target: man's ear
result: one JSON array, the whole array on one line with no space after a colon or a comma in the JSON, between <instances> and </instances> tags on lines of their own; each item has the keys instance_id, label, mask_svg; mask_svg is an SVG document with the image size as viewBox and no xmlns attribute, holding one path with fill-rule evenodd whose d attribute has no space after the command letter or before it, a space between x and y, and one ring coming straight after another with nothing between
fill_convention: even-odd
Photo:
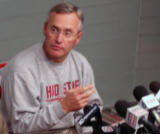
<instances>
[{"instance_id":1,"label":"man's ear","mask_svg":"<svg viewBox=\"0 0 160 134\"><path fill-rule=\"evenodd\" d=\"M84 32L80 31L77 36L76 45L79 43L83 34L83 33Z\"/></svg>"},{"instance_id":2,"label":"man's ear","mask_svg":"<svg viewBox=\"0 0 160 134\"><path fill-rule=\"evenodd\" d=\"M46 21L45 20L43 27L43 35L46 35L47 31L48 22Z\"/></svg>"}]
</instances>

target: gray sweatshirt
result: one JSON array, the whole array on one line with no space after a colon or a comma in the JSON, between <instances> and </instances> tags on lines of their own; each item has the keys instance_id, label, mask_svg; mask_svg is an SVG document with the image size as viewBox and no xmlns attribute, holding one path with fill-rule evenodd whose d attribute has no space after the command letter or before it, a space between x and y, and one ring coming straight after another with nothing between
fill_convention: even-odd
<instances>
[{"instance_id":1,"label":"gray sweatshirt","mask_svg":"<svg viewBox=\"0 0 160 134\"><path fill-rule=\"evenodd\" d=\"M82 109L78 111L72 112L66 114L63 110L59 102L62 98L63 99L67 91L78 86L95 85L94 81L94 77L92 69L86 58L76 51L72 50L63 63L53 63L48 59L43 51L41 42L21 52L14 57L3 70L2 75L2 79L1 83L3 91L2 94L2 111L4 116L6 120L9 131L16 133L25 133L34 132L42 130L49 130L66 129L75 126L77 121L83 114ZM96 103L102 106L102 101L99 96L97 90L90 98L90 103ZM76 129L81 129L80 127Z\"/></svg>"}]
</instances>

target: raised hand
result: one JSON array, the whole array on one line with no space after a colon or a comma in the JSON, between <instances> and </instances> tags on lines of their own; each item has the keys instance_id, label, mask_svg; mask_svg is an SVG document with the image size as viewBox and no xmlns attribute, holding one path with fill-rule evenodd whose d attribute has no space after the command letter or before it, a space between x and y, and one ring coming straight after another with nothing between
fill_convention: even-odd
<instances>
[{"instance_id":1,"label":"raised hand","mask_svg":"<svg viewBox=\"0 0 160 134\"><path fill-rule=\"evenodd\" d=\"M82 108L87 105L90 97L95 91L94 87L91 85L89 85L85 87L80 87L74 88L70 90L66 93L66 95L62 101L60 102L65 112L69 112L78 110Z\"/></svg>"}]
</instances>

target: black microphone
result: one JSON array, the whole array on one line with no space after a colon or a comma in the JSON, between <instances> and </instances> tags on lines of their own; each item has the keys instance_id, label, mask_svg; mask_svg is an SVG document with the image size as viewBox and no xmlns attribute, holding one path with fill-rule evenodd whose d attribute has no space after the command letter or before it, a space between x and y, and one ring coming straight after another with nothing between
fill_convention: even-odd
<instances>
[{"instance_id":1,"label":"black microphone","mask_svg":"<svg viewBox=\"0 0 160 134\"><path fill-rule=\"evenodd\" d=\"M149 94L145 87L141 85L137 86L136 86L133 91L133 94L137 101L139 102L140 101L142 97L147 96Z\"/></svg>"},{"instance_id":2,"label":"black microphone","mask_svg":"<svg viewBox=\"0 0 160 134\"><path fill-rule=\"evenodd\" d=\"M86 105L83 110L84 111L84 115L86 115L92 108L92 106L90 105ZM85 121L84 125L86 125L90 126L91 125L90 120L91 119L89 119ZM92 118L92 117L91 116L91 118Z\"/></svg>"},{"instance_id":3,"label":"black microphone","mask_svg":"<svg viewBox=\"0 0 160 134\"><path fill-rule=\"evenodd\" d=\"M118 114L119 115L123 118L125 118L125 117L127 113L126 106L128 108L137 104L137 102L128 102L125 100L121 100L123 99L116 101L115 105L114 106L115 109ZM125 121L123 124L119 124L119 130L120 134L133 134L135 131L135 129L127 124Z\"/></svg>"},{"instance_id":4,"label":"black microphone","mask_svg":"<svg viewBox=\"0 0 160 134\"><path fill-rule=\"evenodd\" d=\"M157 81L152 81L149 86L151 91L155 94L155 96L160 103L160 83Z\"/></svg>"},{"instance_id":5,"label":"black microphone","mask_svg":"<svg viewBox=\"0 0 160 134\"><path fill-rule=\"evenodd\" d=\"M86 105L83 110L84 112L84 114L86 114L91 110L92 106L90 105Z\"/></svg>"},{"instance_id":6,"label":"black microphone","mask_svg":"<svg viewBox=\"0 0 160 134\"><path fill-rule=\"evenodd\" d=\"M86 124L89 120L90 122L90 119L96 115L98 113L100 113L100 110L98 105L96 104L95 103L92 107L90 106L85 107L84 109L84 113L85 113L80 119L78 122L79 125L81 126L85 125L85 122Z\"/></svg>"},{"instance_id":7,"label":"black microphone","mask_svg":"<svg viewBox=\"0 0 160 134\"><path fill-rule=\"evenodd\" d=\"M108 126L107 128L106 124L103 124L101 115L99 106L96 104L91 105L93 106L88 105L84 107L84 114L77 123L78 123L78 125L82 127L83 126L92 126L93 130L93 134L116 134L116 130L113 128ZM95 117L95 121L90 121L92 117ZM106 126L103 126L104 125Z\"/></svg>"},{"instance_id":8,"label":"black microphone","mask_svg":"<svg viewBox=\"0 0 160 134\"><path fill-rule=\"evenodd\" d=\"M123 117L126 117L126 121L129 125L130 126L133 128L137 130L138 128L143 127L140 125L142 125L152 132L154 134L159 134L160 132L160 130L156 128L153 124L146 120L148 113L145 109L141 108L139 105L133 106L131 106L131 104L127 102L123 101L125 102L119 103L121 102L116 103L115 107L117 112ZM124 110L121 110L122 109Z\"/></svg>"},{"instance_id":9,"label":"black microphone","mask_svg":"<svg viewBox=\"0 0 160 134\"><path fill-rule=\"evenodd\" d=\"M154 93L156 94L160 89L160 82L156 81L152 81L149 85L150 90Z\"/></svg>"},{"instance_id":10,"label":"black microphone","mask_svg":"<svg viewBox=\"0 0 160 134\"><path fill-rule=\"evenodd\" d=\"M157 108L159 105L159 103L156 97L155 98L153 94L149 94L145 87L140 85L136 87L135 88L133 91L134 96L143 108L149 110L149 119L152 123L156 121L160 126L160 117L158 113L155 108Z\"/></svg>"},{"instance_id":11,"label":"black microphone","mask_svg":"<svg viewBox=\"0 0 160 134\"><path fill-rule=\"evenodd\" d=\"M119 115L124 118L125 118L127 110L126 112L126 106L128 108L137 104L137 102L129 102L125 100L119 100L115 103L114 107ZM122 106L123 106L123 107L122 108Z\"/></svg>"}]
</instances>

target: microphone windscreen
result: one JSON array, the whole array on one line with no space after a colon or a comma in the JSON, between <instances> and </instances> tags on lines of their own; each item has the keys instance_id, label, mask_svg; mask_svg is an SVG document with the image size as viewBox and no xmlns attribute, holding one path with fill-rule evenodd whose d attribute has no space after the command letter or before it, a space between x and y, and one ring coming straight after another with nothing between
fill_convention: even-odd
<instances>
[{"instance_id":1,"label":"microphone windscreen","mask_svg":"<svg viewBox=\"0 0 160 134\"><path fill-rule=\"evenodd\" d=\"M116 110L116 111L121 117L125 118L127 112L127 108L128 108L137 104L138 103L132 102L131 103L124 100L118 100L115 104L114 106Z\"/></svg>"},{"instance_id":2,"label":"microphone windscreen","mask_svg":"<svg viewBox=\"0 0 160 134\"><path fill-rule=\"evenodd\" d=\"M84 107L84 114L88 113L92 107L93 106L87 105Z\"/></svg>"},{"instance_id":3,"label":"microphone windscreen","mask_svg":"<svg viewBox=\"0 0 160 134\"><path fill-rule=\"evenodd\" d=\"M156 94L159 90L160 88L160 82L156 81L152 81L149 86L150 90L154 93Z\"/></svg>"},{"instance_id":4,"label":"microphone windscreen","mask_svg":"<svg viewBox=\"0 0 160 134\"><path fill-rule=\"evenodd\" d=\"M149 94L145 87L141 85L137 86L136 86L133 91L133 94L137 101L140 101L142 97L148 95Z\"/></svg>"}]
</instances>

